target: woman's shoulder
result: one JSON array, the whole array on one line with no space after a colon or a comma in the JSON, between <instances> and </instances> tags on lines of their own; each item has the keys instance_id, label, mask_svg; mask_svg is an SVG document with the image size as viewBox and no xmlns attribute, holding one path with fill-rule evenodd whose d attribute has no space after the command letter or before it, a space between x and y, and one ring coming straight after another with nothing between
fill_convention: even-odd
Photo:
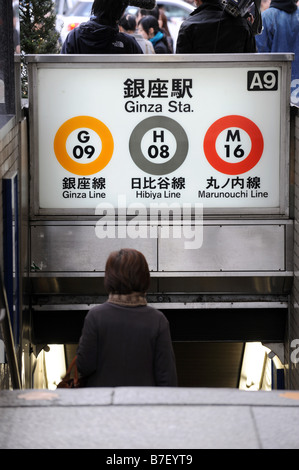
<instances>
[{"instance_id":1,"label":"woman's shoulder","mask_svg":"<svg viewBox=\"0 0 299 470\"><path fill-rule=\"evenodd\" d=\"M143 52L140 46L133 36L128 34L129 33L122 32L118 32L118 39L121 39L123 42L125 46L129 51L130 52L136 53L140 53L142 54Z\"/></svg>"},{"instance_id":2,"label":"woman's shoulder","mask_svg":"<svg viewBox=\"0 0 299 470\"><path fill-rule=\"evenodd\" d=\"M166 43L165 43L167 40L165 36L165 40L161 39L155 44L154 48L156 53L170 53L170 52Z\"/></svg>"},{"instance_id":3,"label":"woman's shoulder","mask_svg":"<svg viewBox=\"0 0 299 470\"><path fill-rule=\"evenodd\" d=\"M95 305L92 307L90 309L87 314L87 316L91 317L95 317L102 313L103 313L111 309L111 303L110 305L107 301L103 303Z\"/></svg>"},{"instance_id":4,"label":"woman's shoulder","mask_svg":"<svg viewBox=\"0 0 299 470\"><path fill-rule=\"evenodd\" d=\"M153 306L147 305L143 307L144 311L151 315L165 319L167 319L166 318L163 312L158 309L157 309Z\"/></svg>"}]
</instances>

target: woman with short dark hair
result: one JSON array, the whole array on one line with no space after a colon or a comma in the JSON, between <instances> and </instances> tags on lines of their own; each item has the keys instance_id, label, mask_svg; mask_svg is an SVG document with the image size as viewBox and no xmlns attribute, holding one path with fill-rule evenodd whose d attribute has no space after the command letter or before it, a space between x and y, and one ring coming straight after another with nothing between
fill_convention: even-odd
<instances>
[{"instance_id":1,"label":"woman with short dark hair","mask_svg":"<svg viewBox=\"0 0 299 470\"><path fill-rule=\"evenodd\" d=\"M150 276L148 264L143 254L136 250L132 249L121 249L120 251L112 252L108 258L106 263L104 284L106 289L110 296L117 295L125 295L135 293L139 293L144 296L148 290L150 285Z\"/></svg>"},{"instance_id":2,"label":"woman with short dark hair","mask_svg":"<svg viewBox=\"0 0 299 470\"><path fill-rule=\"evenodd\" d=\"M137 42L141 48L144 54L155 54L155 52L152 43L146 39L142 37L142 35L136 30L137 24L136 17L132 15L128 14L124 14L126 15L123 15L119 22L119 30L128 34L132 35Z\"/></svg>"},{"instance_id":3,"label":"woman with short dark hair","mask_svg":"<svg viewBox=\"0 0 299 470\"><path fill-rule=\"evenodd\" d=\"M176 366L168 321L163 313L147 305L146 294L150 284L150 275L147 261L142 253L133 249L122 249L110 254L106 263L104 284L109 294L108 300L104 304L93 307L86 316L77 352L77 365L79 373L87 379L87 386L94 387L140 386L177 386Z\"/></svg>"},{"instance_id":4,"label":"woman with short dark hair","mask_svg":"<svg viewBox=\"0 0 299 470\"><path fill-rule=\"evenodd\" d=\"M152 42L154 49L156 54L168 54L172 52L169 46L166 36L159 26L158 20L154 17L150 15L141 18L139 22L139 31L142 36Z\"/></svg>"}]
</instances>

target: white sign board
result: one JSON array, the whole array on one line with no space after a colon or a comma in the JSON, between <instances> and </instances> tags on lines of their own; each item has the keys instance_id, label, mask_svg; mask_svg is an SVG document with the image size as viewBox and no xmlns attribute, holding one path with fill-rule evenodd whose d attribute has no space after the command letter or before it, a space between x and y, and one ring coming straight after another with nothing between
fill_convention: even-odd
<instances>
[{"instance_id":1,"label":"white sign board","mask_svg":"<svg viewBox=\"0 0 299 470\"><path fill-rule=\"evenodd\" d=\"M205 209L235 209L278 208L280 203L281 113L281 67L261 63L243 66L224 64L220 66L182 66L170 63L166 68L154 62L148 67L141 62L139 66L102 67L96 66L69 68L68 66L37 68L38 112L38 189L40 209L93 209L100 203L116 207L142 204L148 207L152 203L202 204Z\"/></svg>"}]
</instances>

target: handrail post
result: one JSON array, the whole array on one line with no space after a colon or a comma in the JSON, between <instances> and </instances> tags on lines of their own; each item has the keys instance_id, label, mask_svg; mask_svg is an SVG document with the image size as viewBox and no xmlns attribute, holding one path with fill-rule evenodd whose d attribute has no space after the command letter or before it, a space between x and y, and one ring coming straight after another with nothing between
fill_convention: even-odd
<instances>
[{"instance_id":1,"label":"handrail post","mask_svg":"<svg viewBox=\"0 0 299 470\"><path fill-rule=\"evenodd\" d=\"M4 341L6 354L7 356L11 377L13 389L21 389L21 382L18 364L14 346L14 342L9 314L7 309L1 307L0 312L0 321L1 333Z\"/></svg>"}]
</instances>

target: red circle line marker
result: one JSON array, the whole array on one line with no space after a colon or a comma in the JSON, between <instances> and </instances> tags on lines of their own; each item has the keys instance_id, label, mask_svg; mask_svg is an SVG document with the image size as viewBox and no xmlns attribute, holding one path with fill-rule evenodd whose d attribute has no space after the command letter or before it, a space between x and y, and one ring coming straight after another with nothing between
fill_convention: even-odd
<instances>
[{"instance_id":1,"label":"red circle line marker","mask_svg":"<svg viewBox=\"0 0 299 470\"><path fill-rule=\"evenodd\" d=\"M245 117L237 115L230 115L219 119L210 126L206 133L203 144L205 156L212 167L222 173L229 175L236 175L245 173L251 170L259 161L262 155L264 147L264 141L261 131L255 123L249 119ZM234 127L239 128L245 131L249 136L251 140L251 150L247 157L240 162L236 163L230 163L223 160L218 154L216 148L216 141L221 132L226 129Z\"/></svg>"}]
</instances>

